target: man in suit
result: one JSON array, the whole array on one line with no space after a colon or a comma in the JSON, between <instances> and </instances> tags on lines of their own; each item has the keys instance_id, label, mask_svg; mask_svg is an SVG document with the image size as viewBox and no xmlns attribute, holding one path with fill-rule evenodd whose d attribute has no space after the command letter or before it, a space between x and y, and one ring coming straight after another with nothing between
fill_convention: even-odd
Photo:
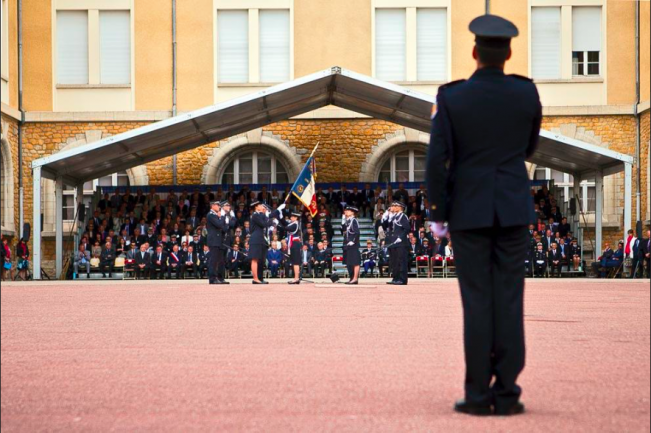
<instances>
[{"instance_id":1,"label":"man in suit","mask_svg":"<svg viewBox=\"0 0 651 433\"><path fill-rule=\"evenodd\" d=\"M199 277L198 270L198 264L199 260L198 253L193 246L188 246L186 251L182 252L181 256L182 264L181 273L184 279L188 272L196 279L200 278Z\"/></svg>"},{"instance_id":2,"label":"man in suit","mask_svg":"<svg viewBox=\"0 0 651 433\"><path fill-rule=\"evenodd\" d=\"M560 250L558 249L558 245L554 242L551 247L548 253L549 266L551 271L551 276L553 277L556 275L559 279L561 276L562 258Z\"/></svg>"},{"instance_id":3,"label":"man in suit","mask_svg":"<svg viewBox=\"0 0 651 433\"><path fill-rule=\"evenodd\" d=\"M534 268L536 277L544 277L547 269L548 262L548 258L543 248L543 243L538 243L533 257L534 259Z\"/></svg>"},{"instance_id":4,"label":"man in suit","mask_svg":"<svg viewBox=\"0 0 651 433\"><path fill-rule=\"evenodd\" d=\"M174 272L176 280L180 279L181 272L182 266L182 255L177 244L174 244L171 250L168 255L167 272L167 278L171 280L172 272Z\"/></svg>"},{"instance_id":5,"label":"man in suit","mask_svg":"<svg viewBox=\"0 0 651 433\"><path fill-rule=\"evenodd\" d=\"M271 278L278 278L278 273L283 263L283 254L279 251L277 242L272 242L271 247L267 254L267 259L268 267L271 273Z\"/></svg>"},{"instance_id":6,"label":"man in suit","mask_svg":"<svg viewBox=\"0 0 651 433\"><path fill-rule=\"evenodd\" d=\"M520 400L522 391L516 382L525 365L524 298L525 261L529 244L528 225L534 221L533 208L525 160L533 154L537 146L542 118L542 108L536 86L528 78L504 74L504 66L512 54L510 42L520 32L513 23L494 15L484 15L472 21L469 28L476 36L473 56L477 62L477 70L470 79L454 82L439 88L427 164L428 195L432 211L430 227L441 238L448 230L447 221L455 242L455 258L464 307L466 367L465 399L456 404L455 411L475 415L517 415L526 411Z\"/></svg>"},{"instance_id":7,"label":"man in suit","mask_svg":"<svg viewBox=\"0 0 651 433\"><path fill-rule=\"evenodd\" d=\"M594 273L602 278L605 278L605 272L604 270L608 261L610 261L614 254L614 252L610 246L610 243L605 243L604 249L600 257L596 262L592 263L592 266Z\"/></svg>"},{"instance_id":8,"label":"man in suit","mask_svg":"<svg viewBox=\"0 0 651 433\"><path fill-rule=\"evenodd\" d=\"M162 245L158 245L155 252L151 255L150 260L150 279L163 279L167 269L167 254L164 250Z\"/></svg>"},{"instance_id":9,"label":"man in suit","mask_svg":"<svg viewBox=\"0 0 651 433\"><path fill-rule=\"evenodd\" d=\"M309 276L312 274L313 264L314 261L313 256L309 249L309 245L303 245L301 253L301 274L303 274L306 270Z\"/></svg>"},{"instance_id":10,"label":"man in suit","mask_svg":"<svg viewBox=\"0 0 651 433\"><path fill-rule=\"evenodd\" d=\"M79 247L77 254L75 255L73 267L74 267L74 272L78 277L79 273L79 268L81 267L85 268L87 277L88 280L90 277L90 263L91 257L90 252L86 250L85 244L81 243Z\"/></svg>"},{"instance_id":11,"label":"man in suit","mask_svg":"<svg viewBox=\"0 0 651 433\"><path fill-rule=\"evenodd\" d=\"M202 249L199 253L199 264L198 269L199 277L203 279L204 273L209 275L209 270L208 268L210 260L210 251L208 245L204 244Z\"/></svg>"},{"instance_id":12,"label":"man in suit","mask_svg":"<svg viewBox=\"0 0 651 433\"><path fill-rule=\"evenodd\" d=\"M151 258L149 253L147 250L147 245L143 243L140 247L139 251L134 254L133 260L135 260L135 267L136 279L140 279L142 278L146 279L149 275L149 271L151 263Z\"/></svg>"},{"instance_id":13,"label":"man in suit","mask_svg":"<svg viewBox=\"0 0 651 433\"><path fill-rule=\"evenodd\" d=\"M108 270L109 278L112 278L112 273L114 268L115 260L115 252L111 242L107 241L101 253L100 268L101 273L102 271L102 277L106 278L105 270Z\"/></svg>"},{"instance_id":14,"label":"man in suit","mask_svg":"<svg viewBox=\"0 0 651 433\"><path fill-rule=\"evenodd\" d=\"M227 270L233 274L237 278L239 278L242 264L244 260L244 256L239 249L239 245L235 244L232 249L228 251L226 263Z\"/></svg>"}]
</instances>

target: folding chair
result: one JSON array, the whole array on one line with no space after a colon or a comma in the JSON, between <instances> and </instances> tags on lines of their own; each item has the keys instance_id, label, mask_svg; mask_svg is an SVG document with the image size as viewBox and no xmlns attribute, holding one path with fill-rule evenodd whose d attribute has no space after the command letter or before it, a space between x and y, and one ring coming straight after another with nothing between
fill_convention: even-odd
<instances>
[{"instance_id":1,"label":"folding chair","mask_svg":"<svg viewBox=\"0 0 651 433\"><path fill-rule=\"evenodd\" d=\"M451 277L449 276L455 277L457 276L456 271L456 266L453 257L447 257L445 261L445 272L446 278Z\"/></svg>"},{"instance_id":2,"label":"folding chair","mask_svg":"<svg viewBox=\"0 0 651 433\"><path fill-rule=\"evenodd\" d=\"M124 260L123 271L123 280L135 280L136 276L135 267L135 260L131 259L126 259ZM116 260L116 268L117 266L117 258Z\"/></svg>"},{"instance_id":3,"label":"folding chair","mask_svg":"<svg viewBox=\"0 0 651 433\"><path fill-rule=\"evenodd\" d=\"M420 278L424 270L425 277L430 278L431 276L431 264L429 256L420 256L416 258L416 262L417 278Z\"/></svg>"},{"instance_id":4,"label":"folding chair","mask_svg":"<svg viewBox=\"0 0 651 433\"><path fill-rule=\"evenodd\" d=\"M432 278L438 277L445 278L445 267L446 263L445 258L439 255L431 258L431 266L432 270L431 275Z\"/></svg>"},{"instance_id":5,"label":"folding chair","mask_svg":"<svg viewBox=\"0 0 651 433\"><path fill-rule=\"evenodd\" d=\"M343 256L333 256L332 261L332 265L333 273L337 273L335 270L335 264L343 264L344 260ZM343 274L344 277L348 277L348 272L346 267L344 265Z\"/></svg>"}]
</instances>

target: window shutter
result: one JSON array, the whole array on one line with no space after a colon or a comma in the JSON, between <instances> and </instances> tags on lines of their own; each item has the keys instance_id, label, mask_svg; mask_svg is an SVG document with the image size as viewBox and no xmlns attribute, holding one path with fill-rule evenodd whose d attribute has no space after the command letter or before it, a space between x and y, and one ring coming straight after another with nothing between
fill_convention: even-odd
<instances>
[{"instance_id":1,"label":"window shutter","mask_svg":"<svg viewBox=\"0 0 651 433\"><path fill-rule=\"evenodd\" d=\"M224 83L247 83L249 80L249 51L248 28L248 11L231 10L225 11L218 11L218 26L219 30L218 39L218 70L219 82Z\"/></svg>"},{"instance_id":2,"label":"window shutter","mask_svg":"<svg viewBox=\"0 0 651 433\"><path fill-rule=\"evenodd\" d=\"M388 81L404 81L406 78L406 9L376 9L375 41L376 45L376 77L381 80Z\"/></svg>"},{"instance_id":3,"label":"window shutter","mask_svg":"<svg viewBox=\"0 0 651 433\"><path fill-rule=\"evenodd\" d=\"M445 81L447 77L447 9L418 9L417 14L417 46L418 68L418 81Z\"/></svg>"},{"instance_id":4,"label":"window shutter","mask_svg":"<svg viewBox=\"0 0 651 433\"><path fill-rule=\"evenodd\" d=\"M573 7L572 11L573 27L573 51L601 51L601 7Z\"/></svg>"},{"instance_id":5,"label":"window shutter","mask_svg":"<svg viewBox=\"0 0 651 433\"><path fill-rule=\"evenodd\" d=\"M58 84L88 84L89 80L88 51L88 13L85 11L58 11L57 16L57 80Z\"/></svg>"},{"instance_id":6,"label":"window shutter","mask_svg":"<svg viewBox=\"0 0 651 433\"><path fill-rule=\"evenodd\" d=\"M130 11L101 11L99 15L100 21L100 82L103 84L131 84L131 47L130 24Z\"/></svg>"},{"instance_id":7,"label":"window shutter","mask_svg":"<svg viewBox=\"0 0 651 433\"><path fill-rule=\"evenodd\" d=\"M532 37L531 47L532 69L532 76L536 79L561 79L561 8L557 7L536 7L532 9L531 21L532 19L532 27L531 31Z\"/></svg>"},{"instance_id":8,"label":"window shutter","mask_svg":"<svg viewBox=\"0 0 651 433\"><path fill-rule=\"evenodd\" d=\"M260 78L262 82L269 83L275 83L287 81L290 77L290 15L288 10L261 10L259 15L260 27Z\"/></svg>"}]
</instances>

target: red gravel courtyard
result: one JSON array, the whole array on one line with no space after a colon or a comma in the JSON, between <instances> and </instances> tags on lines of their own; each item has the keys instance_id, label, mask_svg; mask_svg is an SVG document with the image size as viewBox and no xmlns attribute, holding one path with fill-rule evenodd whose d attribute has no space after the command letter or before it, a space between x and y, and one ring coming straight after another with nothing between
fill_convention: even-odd
<instances>
[{"instance_id":1,"label":"red gravel courtyard","mask_svg":"<svg viewBox=\"0 0 651 433\"><path fill-rule=\"evenodd\" d=\"M381 431L481 432L485 431L568 432L649 432L651 428L650 281L528 280L526 297L528 364L521 381L529 414L512 419L478 419L455 414L451 410L454 401L463 396L463 360L461 306L456 280L414 281L410 286L398 289L372 281L356 287L324 284L293 286L278 284L262 287L243 284L208 286L206 281L2 283L1 292L1 427L3 432L70 431L343 431L348 432Z\"/></svg>"}]
</instances>

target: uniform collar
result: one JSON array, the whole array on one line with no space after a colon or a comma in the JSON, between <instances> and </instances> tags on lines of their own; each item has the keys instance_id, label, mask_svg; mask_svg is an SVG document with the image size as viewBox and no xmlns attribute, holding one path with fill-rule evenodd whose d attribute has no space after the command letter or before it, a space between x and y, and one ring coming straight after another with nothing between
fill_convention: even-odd
<instances>
[{"instance_id":1,"label":"uniform collar","mask_svg":"<svg viewBox=\"0 0 651 433\"><path fill-rule=\"evenodd\" d=\"M502 77L505 75L503 70L499 68L495 67L487 67L480 69L476 70L474 74L472 75L471 79L482 79L496 77Z\"/></svg>"}]
</instances>

